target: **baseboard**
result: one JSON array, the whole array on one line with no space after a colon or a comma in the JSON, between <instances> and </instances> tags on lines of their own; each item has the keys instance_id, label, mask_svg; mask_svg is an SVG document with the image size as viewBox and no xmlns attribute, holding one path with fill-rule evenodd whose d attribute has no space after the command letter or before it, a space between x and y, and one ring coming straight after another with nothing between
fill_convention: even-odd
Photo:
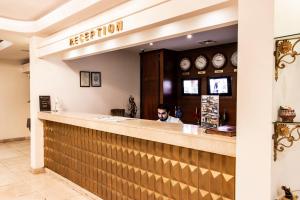
<instances>
[{"instance_id":1,"label":"baseboard","mask_svg":"<svg viewBox=\"0 0 300 200\"><path fill-rule=\"evenodd\" d=\"M32 174L38 174L45 173L46 172L44 167L40 168L34 168L36 169L31 168L31 170L30 170Z\"/></svg>"},{"instance_id":2,"label":"baseboard","mask_svg":"<svg viewBox=\"0 0 300 200\"><path fill-rule=\"evenodd\" d=\"M4 139L0 140L0 143L4 143L11 142L19 141L30 140L30 137L17 137L19 138L14 138Z\"/></svg>"},{"instance_id":3,"label":"baseboard","mask_svg":"<svg viewBox=\"0 0 300 200\"><path fill-rule=\"evenodd\" d=\"M95 200L104 200L102 199L96 195L89 191L76 184L64 177L60 175L48 168L45 168L46 172L61 180L62 181L63 181L72 187L72 189L78 192L82 195L88 197L88 199Z\"/></svg>"}]
</instances>

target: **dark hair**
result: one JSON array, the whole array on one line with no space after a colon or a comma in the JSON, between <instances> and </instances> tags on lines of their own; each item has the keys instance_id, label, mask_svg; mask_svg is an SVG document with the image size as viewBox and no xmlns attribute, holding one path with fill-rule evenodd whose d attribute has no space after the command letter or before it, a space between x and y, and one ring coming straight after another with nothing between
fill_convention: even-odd
<instances>
[{"instance_id":1,"label":"dark hair","mask_svg":"<svg viewBox=\"0 0 300 200\"><path fill-rule=\"evenodd\" d=\"M163 109L167 111L165 112L170 112L170 108L169 105L165 104L159 104L157 108L158 109Z\"/></svg>"}]
</instances>

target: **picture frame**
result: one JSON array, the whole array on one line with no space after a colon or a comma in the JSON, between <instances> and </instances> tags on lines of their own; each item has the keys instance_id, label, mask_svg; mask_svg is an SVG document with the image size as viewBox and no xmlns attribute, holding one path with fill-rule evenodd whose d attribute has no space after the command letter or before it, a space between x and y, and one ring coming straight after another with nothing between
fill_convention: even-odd
<instances>
[{"instance_id":1,"label":"picture frame","mask_svg":"<svg viewBox=\"0 0 300 200\"><path fill-rule=\"evenodd\" d=\"M80 71L80 87L90 87L90 72L88 71Z\"/></svg>"},{"instance_id":2,"label":"picture frame","mask_svg":"<svg viewBox=\"0 0 300 200\"><path fill-rule=\"evenodd\" d=\"M91 72L91 86L94 87L101 87L101 72Z\"/></svg>"}]
</instances>

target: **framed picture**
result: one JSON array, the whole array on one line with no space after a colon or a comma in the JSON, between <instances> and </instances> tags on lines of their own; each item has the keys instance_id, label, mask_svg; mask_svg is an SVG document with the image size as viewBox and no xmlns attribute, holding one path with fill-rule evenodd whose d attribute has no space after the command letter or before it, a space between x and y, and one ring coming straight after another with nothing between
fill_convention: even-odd
<instances>
[{"instance_id":1,"label":"framed picture","mask_svg":"<svg viewBox=\"0 0 300 200\"><path fill-rule=\"evenodd\" d=\"M86 71L80 71L80 87L90 87L90 72Z\"/></svg>"},{"instance_id":2,"label":"framed picture","mask_svg":"<svg viewBox=\"0 0 300 200\"><path fill-rule=\"evenodd\" d=\"M91 86L94 87L101 87L101 72L91 72Z\"/></svg>"}]
</instances>

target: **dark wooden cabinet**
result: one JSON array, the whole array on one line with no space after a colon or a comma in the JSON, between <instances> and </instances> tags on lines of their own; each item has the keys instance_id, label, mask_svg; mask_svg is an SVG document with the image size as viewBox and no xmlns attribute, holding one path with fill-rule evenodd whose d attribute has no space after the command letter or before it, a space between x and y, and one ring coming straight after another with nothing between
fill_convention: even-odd
<instances>
[{"instance_id":1,"label":"dark wooden cabinet","mask_svg":"<svg viewBox=\"0 0 300 200\"><path fill-rule=\"evenodd\" d=\"M226 111L228 119L228 125L236 125L236 107L237 85L237 77L236 68L231 64L230 59L232 55L237 49L237 43L232 43L215 46L179 51L164 50L165 49L142 53L140 54L141 68L141 118L154 120L157 119L157 108L158 104L163 103L169 104L171 108L171 115L174 115L174 109L175 105L180 106L183 114L181 120L185 123L196 123L195 114L196 106L200 111L201 105L201 95L208 95L207 86L208 77L219 77L226 76L231 77L232 95L230 96L220 96L220 108L219 110L221 114ZM194 96L182 95L182 79L197 79L200 83L200 94ZM227 60L224 67L218 72L212 65L211 60L216 53L223 53ZM208 60L208 65L205 70L204 74L199 73L194 63L199 55L204 55ZM179 63L182 58L189 58L191 62L191 68L186 72L182 72L179 68Z\"/></svg>"},{"instance_id":2,"label":"dark wooden cabinet","mask_svg":"<svg viewBox=\"0 0 300 200\"><path fill-rule=\"evenodd\" d=\"M177 94L176 93L177 89L176 80L176 68L174 65L174 52L167 50L155 50L157 51L146 52L140 54L141 69L141 119L150 119L152 120L157 119L157 106L161 103L166 103L173 107L176 105Z\"/></svg>"}]
</instances>

